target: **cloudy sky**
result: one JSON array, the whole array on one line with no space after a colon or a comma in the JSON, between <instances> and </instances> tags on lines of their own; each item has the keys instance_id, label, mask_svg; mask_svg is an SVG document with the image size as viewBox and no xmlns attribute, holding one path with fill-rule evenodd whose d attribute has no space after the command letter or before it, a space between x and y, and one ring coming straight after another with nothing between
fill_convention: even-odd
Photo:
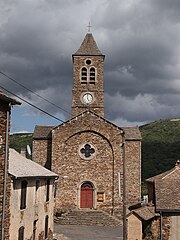
<instances>
[{"instance_id":1,"label":"cloudy sky","mask_svg":"<svg viewBox=\"0 0 180 240\"><path fill-rule=\"evenodd\" d=\"M64 121L69 118L68 112L71 112L72 64L71 56L79 47L87 31L88 22L91 21L93 35L101 52L106 55L104 70L105 94L105 106L106 118L121 126L140 125L144 123L164 118L180 118L180 13L180 0L174 0L57 0L0 0L0 71L6 74L30 90L54 103L58 108L52 105L0 74L0 86L5 88ZM35 124L48 125L56 125L61 123L23 103L21 107L14 107L12 113L12 132L27 131L33 131ZM59 108L66 109L66 113Z\"/></svg>"}]
</instances>

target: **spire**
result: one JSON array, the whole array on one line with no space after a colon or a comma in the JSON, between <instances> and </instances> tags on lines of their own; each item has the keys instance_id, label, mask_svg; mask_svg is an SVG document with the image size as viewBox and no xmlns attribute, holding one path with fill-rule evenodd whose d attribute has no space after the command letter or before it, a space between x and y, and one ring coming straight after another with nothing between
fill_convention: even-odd
<instances>
[{"instance_id":1,"label":"spire","mask_svg":"<svg viewBox=\"0 0 180 240\"><path fill-rule=\"evenodd\" d=\"M97 45L93 37L92 33L88 32L85 37L80 47L74 55L73 53L73 56L82 55L87 55L91 56L92 54L92 56L97 55L97 56L99 55L103 55L100 50L99 50Z\"/></svg>"}]
</instances>

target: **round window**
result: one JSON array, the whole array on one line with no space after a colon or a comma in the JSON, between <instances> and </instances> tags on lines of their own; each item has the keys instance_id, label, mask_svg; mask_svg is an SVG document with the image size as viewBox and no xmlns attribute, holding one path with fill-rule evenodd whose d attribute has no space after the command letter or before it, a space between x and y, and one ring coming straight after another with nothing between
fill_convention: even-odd
<instances>
[{"instance_id":1,"label":"round window","mask_svg":"<svg viewBox=\"0 0 180 240\"><path fill-rule=\"evenodd\" d=\"M91 64L91 60L89 59L87 59L86 62L87 65L90 65Z\"/></svg>"},{"instance_id":2,"label":"round window","mask_svg":"<svg viewBox=\"0 0 180 240\"><path fill-rule=\"evenodd\" d=\"M95 155L95 147L91 144L86 143L86 144L81 145L79 149L79 154L82 159L87 160L91 160Z\"/></svg>"}]
</instances>

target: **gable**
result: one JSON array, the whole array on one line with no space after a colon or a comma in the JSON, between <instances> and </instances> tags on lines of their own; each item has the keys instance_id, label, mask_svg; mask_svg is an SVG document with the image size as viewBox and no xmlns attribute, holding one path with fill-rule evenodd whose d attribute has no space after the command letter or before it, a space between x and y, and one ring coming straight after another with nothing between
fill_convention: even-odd
<instances>
[{"instance_id":1,"label":"gable","mask_svg":"<svg viewBox=\"0 0 180 240\"><path fill-rule=\"evenodd\" d=\"M91 130L98 131L102 128L113 129L117 132L119 132L122 134L124 134L125 140L136 140L140 141L141 139L141 134L139 130L139 127L120 127L93 112L89 111L85 111L77 116L72 118L65 122L57 126L35 126L35 129L33 135L33 139L51 139L51 135L52 131L55 132L58 130L66 128L75 128L75 126L79 124L82 128L81 131L84 131L88 129ZM95 127L94 123L97 121L98 123L98 127Z\"/></svg>"},{"instance_id":2,"label":"gable","mask_svg":"<svg viewBox=\"0 0 180 240\"><path fill-rule=\"evenodd\" d=\"M123 135L124 131L120 128L114 124L108 121L94 113L90 111L85 111L85 112L75 117L60 125L56 127L52 130L52 136L53 136L58 133L61 134L64 139L68 139L71 136L81 132L89 131L98 133L107 138L107 139L112 138L118 135Z\"/></svg>"},{"instance_id":3,"label":"gable","mask_svg":"<svg viewBox=\"0 0 180 240\"><path fill-rule=\"evenodd\" d=\"M176 166L176 167L173 168L165 172L160 174L147 179L146 178L146 182L153 182L159 180L168 180L170 181L174 179L180 179L180 168Z\"/></svg>"},{"instance_id":4,"label":"gable","mask_svg":"<svg viewBox=\"0 0 180 240\"><path fill-rule=\"evenodd\" d=\"M33 139L51 139L51 132L54 127L52 126L42 126L36 125L34 131L33 135Z\"/></svg>"}]
</instances>

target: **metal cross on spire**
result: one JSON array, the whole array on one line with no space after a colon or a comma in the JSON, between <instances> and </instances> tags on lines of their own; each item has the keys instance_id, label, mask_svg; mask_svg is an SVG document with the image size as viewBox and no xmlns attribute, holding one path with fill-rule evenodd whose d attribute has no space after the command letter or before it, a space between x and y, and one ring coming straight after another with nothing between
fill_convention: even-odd
<instances>
[{"instance_id":1,"label":"metal cross on spire","mask_svg":"<svg viewBox=\"0 0 180 240\"><path fill-rule=\"evenodd\" d=\"M91 32L91 26L92 28L90 21L87 27L88 27L88 32Z\"/></svg>"}]
</instances>

